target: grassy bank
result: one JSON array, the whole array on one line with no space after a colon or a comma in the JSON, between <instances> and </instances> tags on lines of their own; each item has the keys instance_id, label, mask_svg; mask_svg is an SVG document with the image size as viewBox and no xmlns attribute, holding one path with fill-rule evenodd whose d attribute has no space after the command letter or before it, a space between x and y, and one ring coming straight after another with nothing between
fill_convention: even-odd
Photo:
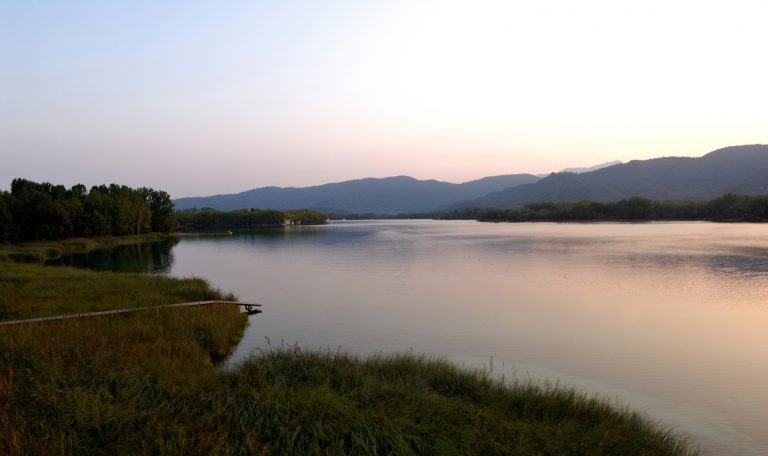
<instances>
[{"instance_id":1,"label":"grassy bank","mask_svg":"<svg viewBox=\"0 0 768 456\"><path fill-rule=\"evenodd\" d=\"M478 373L462 371L447 363L402 355L361 360L342 355L276 351L252 360L236 372L217 374L206 364L196 365L180 358L196 354L194 350L178 354L173 364L163 352L152 349L144 352L152 355L148 363L121 362L119 354L66 367L55 357L38 352L22 356L23 350L13 350L10 362L25 365L12 377L0 378L8 392L1 398L0 431L13 438L7 441L31 453L84 452L138 454L395 454L642 455L693 455L677 438L632 412L617 410L603 402L578 395L572 391L524 384L509 387ZM24 337L17 335L12 338L14 346L21 349ZM168 328L182 335L184 327L177 327Z\"/></svg>"},{"instance_id":2,"label":"grassy bank","mask_svg":"<svg viewBox=\"0 0 768 456\"><path fill-rule=\"evenodd\" d=\"M172 402L180 391L195 391L210 377L219 377L213 361L226 355L241 337L247 318L230 304L178 309L154 309L132 314L0 327L0 454L133 454L142 452L141 440L159 427L171 432L180 426L163 411L164 401L151 394L158 394ZM0 320L201 300L233 299L198 279L177 279L139 274L101 272L7 262L0 264ZM165 452L160 446L164 433L152 444L155 451Z\"/></svg>"},{"instance_id":3,"label":"grassy bank","mask_svg":"<svg viewBox=\"0 0 768 456\"><path fill-rule=\"evenodd\" d=\"M223 378L228 389L242 390L257 409L241 405L234 416L248 416L248 423L256 423L263 448L286 454L300 454L306 452L348 454L442 454L597 455L641 454L654 455L694 455L679 439L632 412L616 409L605 402L580 395L571 390L545 387L528 383L505 384L481 372L461 370L448 362L402 354L361 359L338 353L302 353L298 350L278 350L247 362L240 371Z\"/></svg>"},{"instance_id":4,"label":"grassy bank","mask_svg":"<svg viewBox=\"0 0 768 456\"><path fill-rule=\"evenodd\" d=\"M158 233L145 234L130 236L115 236L84 238L73 238L55 241L41 241L12 244L0 244L0 262L9 261L37 263L42 263L49 259L53 259L66 254L83 253L99 249L106 249L122 245L127 245L166 239L169 235Z\"/></svg>"},{"instance_id":5,"label":"grassy bank","mask_svg":"<svg viewBox=\"0 0 768 456\"><path fill-rule=\"evenodd\" d=\"M225 294L210 287L203 279L176 279L168 277L133 273L100 272L64 267L45 267L33 264L8 263L0 265L0 320L5 320L125 308L217 299L234 300L234 296Z\"/></svg>"},{"instance_id":6,"label":"grassy bank","mask_svg":"<svg viewBox=\"0 0 768 456\"><path fill-rule=\"evenodd\" d=\"M240 337L246 320L234 307L225 305L184 309L155 309L133 314L0 327L0 450L0 454L371 454L684 455L695 454L676 438L638 415L568 390L525 384L505 385L481 373L461 370L445 362L403 355L359 359L340 353L304 353L296 349L267 352L230 372L221 372L213 362L228 352ZM105 273L28 264L0 263L0 313L20 318L61 313L226 297L200 280L178 280L137 274Z\"/></svg>"}]
</instances>

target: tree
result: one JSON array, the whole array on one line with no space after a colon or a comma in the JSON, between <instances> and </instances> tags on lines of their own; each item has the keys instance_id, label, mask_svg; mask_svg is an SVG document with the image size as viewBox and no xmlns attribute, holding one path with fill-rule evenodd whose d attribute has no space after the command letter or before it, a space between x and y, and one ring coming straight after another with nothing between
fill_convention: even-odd
<instances>
[{"instance_id":1,"label":"tree","mask_svg":"<svg viewBox=\"0 0 768 456\"><path fill-rule=\"evenodd\" d=\"M146 189L149 191L147 200L151 211L151 230L157 232L170 232L175 228L174 217L173 219L174 205L169 194L163 191L158 191L151 189Z\"/></svg>"},{"instance_id":2,"label":"tree","mask_svg":"<svg viewBox=\"0 0 768 456\"><path fill-rule=\"evenodd\" d=\"M11 209L12 199L9 193L0 191L0 242L7 242L14 241L16 237L16 227L12 215Z\"/></svg>"},{"instance_id":3,"label":"tree","mask_svg":"<svg viewBox=\"0 0 768 456\"><path fill-rule=\"evenodd\" d=\"M97 236L103 236L112 234L112 225L109 217L110 211L109 207L110 203L109 196L105 193L106 187L103 186L99 187L94 186L86 197L84 215L85 224L84 235L88 237Z\"/></svg>"},{"instance_id":4,"label":"tree","mask_svg":"<svg viewBox=\"0 0 768 456\"><path fill-rule=\"evenodd\" d=\"M173 229L173 204L168 193L144 187L138 189L116 184L93 186L89 193L84 185L77 184L68 189L62 185L54 185L48 182L38 183L18 177L11 182L11 193L0 192L0 242L7 241L60 239L65 237L140 234L153 230L167 232Z\"/></svg>"},{"instance_id":5,"label":"tree","mask_svg":"<svg viewBox=\"0 0 768 456\"><path fill-rule=\"evenodd\" d=\"M708 208L710 215L713 219L732 220L742 219L749 216L749 197L745 195L733 194L729 193L709 201Z\"/></svg>"}]
</instances>

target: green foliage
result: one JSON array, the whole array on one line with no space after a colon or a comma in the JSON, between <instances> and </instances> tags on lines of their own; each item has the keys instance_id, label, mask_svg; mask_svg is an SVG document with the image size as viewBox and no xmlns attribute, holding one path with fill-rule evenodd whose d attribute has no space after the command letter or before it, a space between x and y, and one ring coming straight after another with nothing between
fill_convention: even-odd
<instances>
[{"instance_id":1,"label":"green foliage","mask_svg":"<svg viewBox=\"0 0 768 456\"><path fill-rule=\"evenodd\" d=\"M9 193L0 191L0 243L4 240L15 239L17 236L17 232L18 228L14 222L12 214L12 209L13 199Z\"/></svg>"},{"instance_id":2,"label":"green foliage","mask_svg":"<svg viewBox=\"0 0 768 456\"><path fill-rule=\"evenodd\" d=\"M727 194L708 201L660 201L637 197L606 203L587 200L572 202L550 202L529 204L520 209L504 209L494 208L460 212L455 211L442 214L441 218L468 218L463 216L468 215L481 221L630 221L657 220L694 220L768 222L768 195L753 196L733 194Z\"/></svg>"},{"instance_id":3,"label":"green foliage","mask_svg":"<svg viewBox=\"0 0 768 456\"><path fill-rule=\"evenodd\" d=\"M726 194L708 201L700 201L654 200L637 196L613 202L598 202L590 200L563 202L548 202L530 203L519 209L483 208L479 207L421 213L383 214L368 213L364 214L333 213L329 216L333 219L384 219L429 218L451 220L508 221L518 222L535 221L600 221L693 220L760 222L768 221L768 195L753 196L736 194Z\"/></svg>"},{"instance_id":4,"label":"green foliage","mask_svg":"<svg viewBox=\"0 0 768 456\"><path fill-rule=\"evenodd\" d=\"M173 228L172 219L173 205L167 193L147 188L134 189L116 184L95 186L88 193L81 183L68 189L61 185L34 182L24 179L14 179L11 184L11 193L0 192L0 242L15 242L62 239L76 237L133 235L150 232L168 232Z\"/></svg>"},{"instance_id":5,"label":"green foliage","mask_svg":"<svg viewBox=\"0 0 768 456\"><path fill-rule=\"evenodd\" d=\"M305 225L310 224L323 224L327 218L327 214L307 209L292 210L286 212L270 209L253 209L247 210L221 211L205 208L201 210L194 209L176 212L175 218L180 230L185 231L239 228L249 228L263 226L276 226L284 224L286 220L293 223Z\"/></svg>"},{"instance_id":6,"label":"green foliage","mask_svg":"<svg viewBox=\"0 0 768 456\"><path fill-rule=\"evenodd\" d=\"M328 219L327 214L307 209L300 209L296 210L292 210L285 212L285 219L290 220L295 223L304 225L311 224L323 224Z\"/></svg>"}]
</instances>

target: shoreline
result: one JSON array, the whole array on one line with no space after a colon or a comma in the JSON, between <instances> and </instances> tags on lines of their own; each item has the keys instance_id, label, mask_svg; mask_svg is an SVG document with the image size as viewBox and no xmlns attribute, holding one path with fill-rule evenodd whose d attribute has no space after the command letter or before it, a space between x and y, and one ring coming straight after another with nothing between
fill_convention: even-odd
<instances>
[{"instance_id":1,"label":"shoreline","mask_svg":"<svg viewBox=\"0 0 768 456\"><path fill-rule=\"evenodd\" d=\"M381 453L437 453L451 450L465 454L513 453L518 454L561 454L603 448L590 454L664 454L686 456L698 454L685 440L639 413L570 388L545 388L529 383L501 384L481 372L427 357L402 354L361 358L342 352L305 352L298 347L265 352L224 373L215 365L239 343L246 320L233 306L216 305L202 308L152 309L139 313L0 327L0 385L8 386L0 391L0 430L12 438L0 443L0 453L91 452L159 452L173 440L177 453L306 453L314 447L347 454L372 445ZM144 274L103 272L7 261L0 264L0 315L33 316L158 304L158 300L189 300L190 295L228 297L200 279L175 279ZM119 245L147 241L137 237L95 241L85 247ZM294 430L303 429L298 440Z\"/></svg>"},{"instance_id":2,"label":"shoreline","mask_svg":"<svg viewBox=\"0 0 768 456\"><path fill-rule=\"evenodd\" d=\"M96 250L107 249L123 245L141 244L147 242L154 242L175 237L174 234L162 233L148 233L139 235L125 236L114 236L87 238L72 238L50 241L34 241L11 244L0 244L0 264L4 261L31 263L41 263L65 255L79 253L85 253Z\"/></svg>"}]
</instances>

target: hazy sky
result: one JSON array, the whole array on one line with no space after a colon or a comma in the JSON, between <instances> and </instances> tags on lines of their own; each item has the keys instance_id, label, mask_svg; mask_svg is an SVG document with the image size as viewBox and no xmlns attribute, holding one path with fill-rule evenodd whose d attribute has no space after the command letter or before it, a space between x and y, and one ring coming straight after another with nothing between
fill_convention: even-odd
<instances>
[{"instance_id":1,"label":"hazy sky","mask_svg":"<svg viewBox=\"0 0 768 456\"><path fill-rule=\"evenodd\" d=\"M766 28L768 1L522 1L448 0L360 1L72 1L0 0L0 188L8 189L12 177L89 185L114 182L165 189L175 197L236 192L267 185L301 186L372 176L409 175L458 182L490 175L524 172L540 173L610 161L671 155L697 156L727 145L768 143L768 62Z\"/></svg>"}]
</instances>

